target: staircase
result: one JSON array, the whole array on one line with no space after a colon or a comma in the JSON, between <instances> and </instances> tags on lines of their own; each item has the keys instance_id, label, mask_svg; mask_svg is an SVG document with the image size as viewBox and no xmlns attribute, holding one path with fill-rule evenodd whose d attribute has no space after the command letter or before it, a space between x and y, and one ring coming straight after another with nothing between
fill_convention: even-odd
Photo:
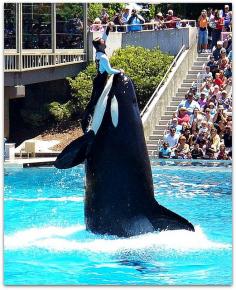
<instances>
[{"instance_id":1,"label":"staircase","mask_svg":"<svg viewBox=\"0 0 236 290\"><path fill-rule=\"evenodd\" d=\"M162 142L165 131L168 127L168 124L173 115L173 114L176 110L179 103L183 100L185 95L189 89L192 85L193 82L197 82L197 76L199 72L202 72L203 68L203 66L207 61L210 53L201 53L203 54L198 54L198 56L191 69L188 73L185 79L178 89L178 90L175 96L173 96L171 101L167 107L165 112L164 115L162 115L160 120L158 124L156 124L155 128L151 136L150 134L149 139L147 142L147 147L149 155L150 156L157 156L158 152L158 148Z\"/></svg>"}]
</instances>

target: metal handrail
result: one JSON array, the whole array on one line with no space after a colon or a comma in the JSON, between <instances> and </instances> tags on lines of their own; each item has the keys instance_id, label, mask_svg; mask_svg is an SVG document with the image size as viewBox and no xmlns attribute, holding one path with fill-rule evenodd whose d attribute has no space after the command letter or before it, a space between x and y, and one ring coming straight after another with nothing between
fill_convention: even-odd
<instances>
[{"instance_id":1,"label":"metal handrail","mask_svg":"<svg viewBox=\"0 0 236 290\"><path fill-rule=\"evenodd\" d=\"M142 31L149 31L160 30L155 28L156 25L160 25L160 23L158 22L144 22L146 23L134 24L128 24L114 25L115 31L112 32L119 32L124 33L129 32L128 29L130 27L141 26L142 28L141 32ZM190 23L193 23L193 26L190 27L196 27L196 20L178 20L180 21L175 20L173 21L163 21L162 24L163 25L174 23L183 23L187 25L180 28L188 28L190 25ZM95 26L102 27L104 30L107 26L108 25L100 24L92 24L91 26L90 24L89 31L92 32L101 32L100 30L94 31L90 29L93 27L97 27ZM124 28L124 31L118 31L117 27L118 28ZM172 29L174 28L164 27L162 28L159 29ZM148 29L142 29L146 27ZM179 28L179 25L178 27L175 28ZM149 27L151 26L152 28Z\"/></svg>"},{"instance_id":2,"label":"metal handrail","mask_svg":"<svg viewBox=\"0 0 236 290\"><path fill-rule=\"evenodd\" d=\"M197 78L197 93L200 93L200 88L202 84L203 78L201 73L199 72L198 71ZM205 62L202 66L202 72L203 74L206 66L206 63Z\"/></svg>"},{"instance_id":3,"label":"metal handrail","mask_svg":"<svg viewBox=\"0 0 236 290\"><path fill-rule=\"evenodd\" d=\"M147 110L149 106L152 102L156 96L156 95L160 89L163 85L166 79L166 77L169 73L170 71L175 65L177 61L181 55L185 50L185 46L184 44L172 62L169 68L165 74L161 81L157 87L149 100L142 111L140 115L141 115L141 118Z\"/></svg>"},{"instance_id":4,"label":"metal handrail","mask_svg":"<svg viewBox=\"0 0 236 290\"><path fill-rule=\"evenodd\" d=\"M76 52L72 51L72 52L68 51L54 52L43 52L37 50L33 52L31 51L27 52L25 51L21 53L13 52L8 53L7 51L4 51L4 72L11 72L31 70L46 68L65 65L75 63L85 62L87 57L86 53L81 50Z\"/></svg>"}]
</instances>

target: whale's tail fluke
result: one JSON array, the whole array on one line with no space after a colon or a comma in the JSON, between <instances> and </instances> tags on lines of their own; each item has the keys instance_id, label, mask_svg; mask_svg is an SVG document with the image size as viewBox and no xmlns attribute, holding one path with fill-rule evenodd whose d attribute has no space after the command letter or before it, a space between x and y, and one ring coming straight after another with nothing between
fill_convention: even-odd
<instances>
[{"instance_id":1,"label":"whale's tail fluke","mask_svg":"<svg viewBox=\"0 0 236 290\"><path fill-rule=\"evenodd\" d=\"M194 226L187 220L181 216L175 213L161 205L157 203L156 203L152 214L150 220L152 224L155 229L160 231L165 230L179 230L183 229L191 231L195 231Z\"/></svg>"},{"instance_id":2,"label":"whale's tail fluke","mask_svg":"<svg viewBox=\"0 0 236 290\"><path fill-rule=\"evenodd\" d=\"M65 169L73 167L82 163L83 163L89 154L91 150L92 145L94 141L95 135L93 130L90 130L82 136L76 139L69 144L58 156L55 162L54 161L54 166L59 169Z\"/></svg>"}]
</instances>

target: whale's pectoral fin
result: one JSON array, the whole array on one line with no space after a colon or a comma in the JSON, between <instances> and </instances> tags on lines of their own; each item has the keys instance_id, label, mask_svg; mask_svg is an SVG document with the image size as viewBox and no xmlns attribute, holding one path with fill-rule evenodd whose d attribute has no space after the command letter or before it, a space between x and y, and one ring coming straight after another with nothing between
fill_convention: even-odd
<instances>
[{"instance_id":1,"label":"whale's pectoral fin","mask_svg":"<svg viewBox=\"0 0 236 290\"><path fill-rule=\"evenodd\" d=\"M95 136L94 132L91 130L87 132L87 133L73 141L59 154L55 162L54 161L54 166L59 169L65 169L70 168L82 163L87 157L89 155Z\"/></svg>"},{"instance_id":2,"label":"whale's pectoral fin","mask_svg":"<svg viewBox=\"0 0 236 290\"><path fill-rule=\"evenodd\" d=\"M189 221L177 214L157 203L155 206L155 208L154 212L151 217L150 220L152 224L155 229L160 231L165 230L178 230L183 229L191 231L195 231L194 227L193 226Z\"/></svg>"}]
</instances>

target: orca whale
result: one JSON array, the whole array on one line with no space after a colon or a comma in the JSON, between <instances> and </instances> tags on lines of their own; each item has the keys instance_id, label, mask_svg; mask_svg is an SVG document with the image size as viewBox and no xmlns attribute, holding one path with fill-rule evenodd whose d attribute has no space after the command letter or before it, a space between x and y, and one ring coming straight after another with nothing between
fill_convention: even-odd
<instances>
[{"instance_id":1,"label":"orca whale","mask_svg":"<svg viewBox=\"0 0 236 290\"><path fill-rule=\"evenodd\" d=\"M190 231L194 231L194 227L189 221L161 205L155 200L151 167L144 136L143 128L133 83L129 77L123 74L111 76L104 90L96 105L91 126L87 133L70 143L58 156L54 165L58 168L69 168L77 165L85 161L86 180L85 201L85 221L87 230L100 234L109 234L121 237L128 237L156 231L184 229Z\"/></svg>"}]
</instances>

